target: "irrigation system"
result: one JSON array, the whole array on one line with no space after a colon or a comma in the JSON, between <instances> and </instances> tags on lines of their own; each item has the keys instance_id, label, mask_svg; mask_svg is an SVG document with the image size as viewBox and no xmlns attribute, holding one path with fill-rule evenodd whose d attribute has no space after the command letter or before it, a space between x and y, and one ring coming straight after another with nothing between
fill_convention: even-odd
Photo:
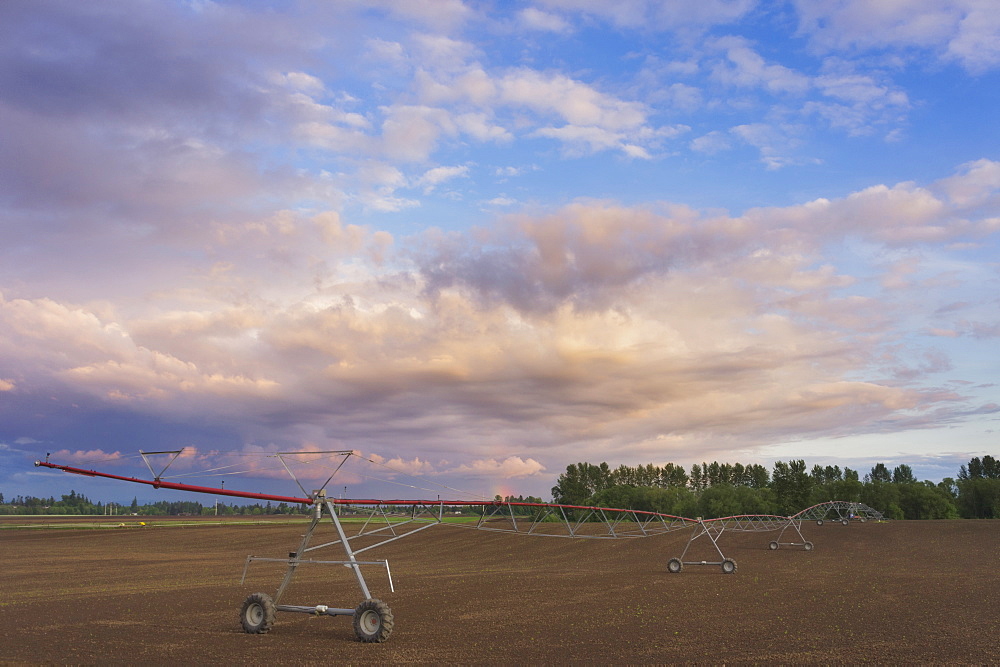
<instances>
[{"instance_id":1,"label":"irrigation system","mask_svg":"<svg viewBox=\"0 0 1000 667\"><path fill-rule=\"evenodd\" d=\"M668 560L666 570L675 574L691 566L717 566L725 575L737 572L737 562L725 554L719 538L726 532L777 532L777 536L766 545L770 551L789 546L810 552L815 546L802 535L801 526L805 521L821 525L830 520L847 526L853 521L885 521L883 514L862 503L839 501L822 502L790 516L770 515L739 515L709 519L683 517L655 512L615 508L498 500L349 499L328 496L327 487L348 460L359 455L355 451L281 452L267 455L277 459L304 495L285 496L228 489L170 481L163 476L174 461L185 452L181 450L139 452L153 479L129 477L37 460L35 466L87 476L144 484L157 488L311 506L311 520L298 546L284 558L247 556L240 584L244 583L250 565L256 562L285 562L286 572L273 595L261 592L250 594L243 602L239 615L244 632L255 634L268 633L278 612L352 617L355 634L361 642L384 642L391 635L395 621L388 604L373 596L361 567L384 568L390 591L394 591L388 560L360 560L360 554L435 526L443 526L541 537L579 539L620 539L641 538L681 530L692 530L681 554ZM298 605L284 603L286 590L301 565L338 565L352 571L363 599L355 608L341 607L326 604ZM291 464L304 455L339 460L326 480L308 492ZM480 516L475 522L446 522L445 512L474 508ZM700 540L717 560L686 560L692 546ZM322 559L313 556L317 551L340 546L344 558ZM326 517L334 530L328 541L313 543ZM354 516L349 536L340 517L347 511Z\"/></svg>"}]
</instances>

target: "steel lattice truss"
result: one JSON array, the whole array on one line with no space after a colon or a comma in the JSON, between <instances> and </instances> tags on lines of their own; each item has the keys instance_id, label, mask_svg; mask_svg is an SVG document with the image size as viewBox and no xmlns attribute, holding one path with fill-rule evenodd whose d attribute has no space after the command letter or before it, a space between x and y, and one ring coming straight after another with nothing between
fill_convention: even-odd
<instances>
[{"instance_id":1,"label":"steel lattice truss","mask_svg":"<svg viewBox=\"0 0 1000 667\"><path fill-rule=\"evenodd\" d=\"M883 514L859 502L831 501L818 504L790 516L770 515L738 515L716 518L689 518L654 512L616 508L505 501L396 500L327 498L325 489L353 452L312 452L343 457L321 487L307 492L285 459L300 453L275 454L306 497L295 497L246 492L164 481L163 474L183 450L162 452L140 452L154 479L138 479L38 461L34 465L88 476L115 479L170 489L308 505L312 507L312 520L297 549L285 558L247 556L243 575L245 580L250 564L257 561L284 562L288 568L274 596L254 592L244 602L240 615L246 633L265 633L270 629L277 611L353 617L355 634L364 642L384 642L391 633L394 621L388 605L372 596L361 566L385 568L390 590L394 590L388 560L358 560L357 555L435 526L444 526L529 536L581 539L624 539L649 537L687 529L692 530L681 554L667 561L667 572L678 573L690 565L716 565L726 574L736 573L736 561L726 556L719 541L725 532L778 533L766 546L772 551L786 545L812 551L814 544L804 538L800 527L807 520L821 526L828 520L848 525L853 521L884 521ZM356 608L280 604L283 596L299 565L341 565L353 572L364 599ZM333 540L314 545L312 539L325 516L336 531ZM333 560L313 558L314 551L340 545L345 558ZM703 560L687 559L693 546L703 545L711 556ZM445 515L472 509L480 515L474 522ZM170 457L162 467L151 462L153 457Z\"/></svg>"},{"instance_id":2,"label":"steel lattice truss","mask_svg":"<svg viewBox=\"0 0 1000 667\"><path fill-rule=\"evenodd\" d=\"M811 506L792 516L799 520L815 520L819 526L827 520L833 520L846 524L853 520L863 522L870 520L881 521L887 520L882 513L862 503L843 501L831 501Z\"/></svg>"}]
</instances>

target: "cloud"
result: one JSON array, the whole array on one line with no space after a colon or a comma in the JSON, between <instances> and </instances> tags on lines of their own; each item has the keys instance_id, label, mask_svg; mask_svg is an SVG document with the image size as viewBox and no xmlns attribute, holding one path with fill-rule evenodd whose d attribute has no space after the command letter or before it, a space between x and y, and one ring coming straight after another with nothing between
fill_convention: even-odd
<instances>
[{"instance_id":1,"label":"cloud","mask_svg":"<svg viewBox=\"0 0 1000 667\"><path fill-rule=\"evenodd\" d=\"M523 459L517 456L511 456L501 461L492 458L475 460L457 467L449 472L485 477L507 479L515 479L542 474L545 470L544 466L532 458Z\"/></svg>"},{"instance_id":2,"label":"cloud","mask_svg":"<svg viewBox=\"0 0 1000 667\"><path fill-rule=\"evenodd\" d=\"M750 48L750 43L742 38L726 37L717 40L713 46L725 52L727 61L716 64L713 71L714 78L723 83L741 87L760 87L772 93L780 93L803 94L809 90L811 83L808 77L781 65L766 63L762 57Z\"/></svg>"},{"instance_id":3,"label":"cloud","mask_svg":"<svg viewBox=\"0 0 1000 667\"><path fill-rule=\"evenodd\" d=\"M748 0L685 2L550 0L500 18L485 5L397 3L298 4L266 13L248 5L146 4L123 14L111 3L6 3L0 11L0 162L18 166L0 174L3 233L0 268L0 420L10 435L81 452L117 424L154 425L162 438L236 442L250 452L343 445L380 453L395 442L400 468L440 476L459 469L513 475L569 456L668 456L787 440L951 423L984 408L947 375L970 364L947 344L996 337L994 274L988 260L1000 228L1000 167L991 159L970 160L937 182L896 182L862 174L818 197L814 155L830 147L828 129L864 150L869 136L898 137L921 99L899 74L929 54L983 73L995 65L989 5L963 1L924 3L798 3L808 53L754 43L726 27L761 6ZM752 170L755 203L783 185L783 204L739 211L703 210L657 199L704 177L700 164L729 162L727 171ZM618 33L599 58L553 57L550 46L582 29ZM764 167L742 164L740 145L755 148ZM619 192L622 201L575 198L580 193Z\"/></svg>"},{"instance_id":4,"label":"cloud","mask_svg":"<svg viewBox=\"0 0 1000 667\"><path fill-rule=\"evenodd\" d=\"M424 5L420 3L400 3L393 0L373 0L370 4L399 19L416 22L436 30L445 31L453 29L471 18L472 10L461 0L441 0L431 5Z\"/></svg>"},{"instance_id":5,"label":"cloud","mask_svg":"<svg viewBox=\"0 0 1000 667\"><path fill-rule=\"evenodd\" d=\"M795 0L799 21L799 32L809 39L813 47L824 52L832 51L921 48L928 50L943 60L956 61L972 73L981 73L1000 65L1000 49L997 45L1000 34L1000 23L989 0L934 0L930 2L913 1L889 3L874 3L863 0L842 0L830 3L818 3L807 0Z\"/></svg>"},{"instance_id":6,"label":"cloud","mask_svg":"<svg viewBox=\"0 0 1000 667\"><path fill-rule=\"evenodd\" d=\"M19 395L87 396L100 405L170 418L229 419L263 439L293 444L330 438L375 452L387 441L420 442L421 455L396 456L406 466L430 471L429 456L488 462L501 443L522 442L534 461L570 443L597 451L659 451L673 441L679 449L713 435L755 442L919 424L912 416L964 406L963 397L922 383L948 366L942 356L902 344L919 312L938 309L928 287L937 272L930 263L900 262L869 266L870 279L849 272L860 259L846 251L845 239L860 239L882 252L981 239L988 232L994 164L978 160L935 184L874 185L841 198L747 211L740 215L701 212L669 203L635 206L585 199L543 214L515 213L493 228L454 234L427 232L398 247L385 238L376 257L365 253L385 234L345 224L337 213L284 214L248 227L242 248L281 247L294 257L315 257L314 264L240 251L228 257L229 269L192 278L186 291L150 292L140 302L76 303L50 297L0 299L0 354ZM935 317L933 328L994 334L988 320L963 307ZM953 281L971 280L968 270L952 265ZM352 261L330 262L335 252Z\"/></svg>"},{"instance_id":7,"label":"cloud","mask_svg":"<svg viewBox=\"0 0 1000 667\"><path fill-rule=\"evenodd\" d=\"M431 192L440 184L453 179L467 177L469 170L468 166L462 165L463 166L442 167L438 167L431 169L426 172L418 179L416 184L424 188L425 193Z\"/></svg>"},{"instance_id":8,"label":"cloud","mask_svg":"<svg viewBox=\"0 0 1000 667\"><path fill-rule=\"evenodd\" d=\"M750 11L755 6L755 0L708 0L695 5L658 2L657 0L626 0L610 3L599 0L541 0L544 6L567 12L577 12L602 18L620 27L667 30L689 29L693 28L704 29L714 25L723 25L736 21Z\"/></svg>"},{"instance_id":9,"label":"cloud","mask_svg":"<svg viewBox=\"0 0 1000 667\"><path fill-rule=\"evenodd\" d=\"M983 158L960 166L957 175L939 180L937 186L951 202L962 209L966 209L994 204L1000 199L1000 163L992 160Z\"/></svg>"},{"instance_id":10,"label":"cloud","mask_svg":"<svg viewBox=\"0 0 1000 667\"><path fill-rule=\"evenodd\" d=\"M518 20L521 26L527 29L559 33L566 33L572 31L572 26L565 20L556 14L542 11L534 7L529 7L518 12Z\"/></svg>"},{"instance_id":11,"label":"cloud","mask_svg":"<svg viewBox=\"0 0 1000 667\"><path fill-rule=\"evenodd\" d=\"M719 131L714 131L696 138L690 141L692 150L703 153L712 154L731 149L732 145L728 137Z\"/></svg>"},{"instance_id":12,"label":"cloud","mask_svg":"<svg viewBox=\"0 0 1000 667\"><path fill-rule=\"evenodd\" d=\"M118 451L110 452L98 449L92 450L75 450L61 449L51 453L52 460L64 465L81 466L93 466L99 464L103 466L114 466L123 462L125 457Z\"/></svg>"}]
</instances>

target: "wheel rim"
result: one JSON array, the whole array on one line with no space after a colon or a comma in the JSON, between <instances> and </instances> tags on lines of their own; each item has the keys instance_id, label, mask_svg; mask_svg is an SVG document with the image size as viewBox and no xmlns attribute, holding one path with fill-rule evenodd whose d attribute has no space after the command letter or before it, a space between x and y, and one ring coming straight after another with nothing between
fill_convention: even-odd
<instances>
[{"instance_id":1,"label":"wheel rim","mask_svg":"<svg viewBox=\"0 0 1000 667\"><path fill-rule=\"evenodd\" d=\"M731 561L725 561L723 564L723 571L727 573L732 573L735 569L735 564Z\"/></svg>"},{"instance_id":2,"label":"wheel rim","mask_svg":"<svg viewBox=\"0 0 1000 667\"><path fill-rule=\"evenodd\" d=\"M376 612L371 610L367 610L360 616L360 626L365 633L372 634L377 633L381 626L381 616Z\"/></svg>"},{"instance_id":3,"label":"wheel rim","mask_svg":"<svg viewBox=\"0 0 1000 667\"><path fill-rule=\"evenodd\" d=\"M263 621L264 615L263 607L257 603L249 605L245 613L246 620L252 625L258 625Z\"/></svg>"}]
</instances>

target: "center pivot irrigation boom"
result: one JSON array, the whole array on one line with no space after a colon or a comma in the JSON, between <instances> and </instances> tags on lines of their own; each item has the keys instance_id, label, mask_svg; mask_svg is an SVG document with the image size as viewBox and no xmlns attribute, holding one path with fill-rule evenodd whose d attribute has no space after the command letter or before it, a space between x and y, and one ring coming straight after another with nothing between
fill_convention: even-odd
<instances>
[{"instance_id":1,"label":"center pivot irrigation boom","mask_svg":"<svg viewBox=\"0 0 1000 667\"><path fill-rule=\"evenodd\" d=\"M801 530L802 521L813 521L822 526L825 519L835 519L846 525L852 520L884 520L882 514L863 504L840 501L823 502L791 516L763 515L743 515L709 519L693 519L649 511L546 503L471 500L391 500L330 498L325 489L351 456L358 455L354 451L283 452L268 455L278 460L302 492L302 497L273 495L167 481L162 477L171 464L182 454L183 450L139 452L153 479L139 479L36 460L34 465L76 474L144 484L158 488L311 506L311 520L297 548L285 558L247 557L240 583L244 582L250 565L255 562L284 562L287 569L274 595L258 592L246 597L240 611L240 622L246 633L261 634L270 631L277 612L352 617L355 634L362 642L383 642L389 638L395 622L388 604L372 596L361 566L385 568L390 591L394 591L388 560L358 560L358 554L437 525L444 525L535 536L586 539L618 539L647 537L683 529L694 528L681 556L668 560L667 572L680 573L686 565L716 565L727 575L737 572L736 562L724 554L718 540L725 531L742 532L781 531L766 547L772 551L782 546L797 546L811 552L814 544L804 539ZM283 604L284 595L300 565L340 565L352 571L363 598L354 609L324 604L302 605ZM320 487L307 491L288 463L303 454L341 459ZM445 508L477 508L481 515L475 524L444 522ZM355 534L347 535L336 507L369 513ZM693 543L702 538L711 543L720 560L684 560ZM335 530L335 539L319 544L312 543L325 514ZM341 545L344 559L321 560L306 557L317 550ZM782 542L782 536L791 528L800 541ZM162 467L153 465L154 458L167 461Z\"/></svg>"}]
</instances>

